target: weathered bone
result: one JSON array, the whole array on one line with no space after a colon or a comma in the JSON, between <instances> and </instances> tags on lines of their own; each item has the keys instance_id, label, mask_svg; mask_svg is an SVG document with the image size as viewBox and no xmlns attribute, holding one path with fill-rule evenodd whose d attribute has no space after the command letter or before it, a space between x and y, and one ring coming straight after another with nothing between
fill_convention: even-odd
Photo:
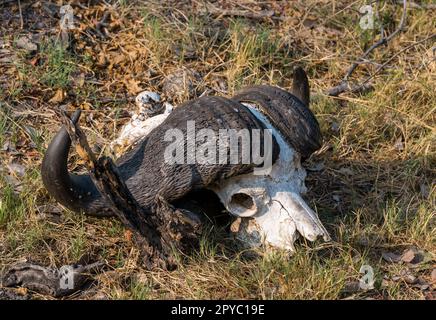
<instances>
[{"instance_id":1,"label":"weathered bone","mask_svg":"<svg viewBox=\"0 0 436 320\"><path fill-rule=\"evenodd\" d=\"M131 119L123 128L120 133L118 138L111 143L111 148L117 156L121 155L122 149L127 146L130 146L142 138L146 136L154 129L160 125L167 117L173 109L172 105L166 102L162 104L159 95L153 92L147 91L142 92L136 97L135 101L138 108L138 113L133 113ZM162 114L156 114L156 111L161 111L164 110Z\"/></svg>"},{"instance_id":2,"label":"weathered bone","mask_svg":"<svg viewBox=\"0 0 436 320\"><path fill-rule=\"evenodd\" d=\"M241 236L248 246L257 246L266 243L276 247L293 250L293 244L297 237L296 231L310 241L314 241L318 236L322 236L328 242L329 236L318 217L299 195L306 192L304 182L306 173L300 162L300 158L293 148L286 143L281 135L257 109L254 105L245 104L252 112L260 120L271 130L280 147L279 158L273 166L269 174L260 176L253 173L232 177L217 185L213 186L212 190L217 194L228 211L233 215L244 218L249 217L256 219L256 224L241 224L237 231L243 235L236 235L240 240Z\"/></svg>"},{"instance_id":3,"label":"weathered bone","mask_svg":"<svg viewBox=\"0 0 436 320\"><path fill-rule=\"evenodd\" d=\"M257 175L253 173L232 177L210 187L218 196L228 211L233 215L238 217L231 229L236 233L236 238L243 242L247 247L255 247L265 244L293 251L295 241L299 234L312 242L320 235L324 240L329 241L329 236L317 215L305 202L300 195L306 192L304 181L307 174L301 164L300 155L285 141L276 128L273 127L263 114L256 110L256 106L251 104L245 104L259 120L263 122L267 128L271 129L280 147L280 153L279 158L273 166L270 173L266 175ZM166 113L145 119L136 125L141 128L143 134L139 137L136 133L135 128L128 124L122 129L122 136L132 142L147 135L154 127L154 121L161 122L168 116L171 111L167 109ZM137 115L134 121L139 121Z\"/></svg>"}]
</instances>

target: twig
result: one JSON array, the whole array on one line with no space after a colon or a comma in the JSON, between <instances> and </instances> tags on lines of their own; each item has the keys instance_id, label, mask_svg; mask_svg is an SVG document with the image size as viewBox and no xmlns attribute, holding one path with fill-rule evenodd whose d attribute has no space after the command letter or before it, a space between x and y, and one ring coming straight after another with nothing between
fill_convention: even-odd
<instances>
[{"instance_id":1,"label":"twig","mask_svg":"<svg viewBox=\"0 0 436 320\"><path fill-rule=\"evenodd\" d=\"M109 11L105 11L101 20L96 23L96 27L95 28L98 34L101 38L105 38L107 37L106 33L104 29L108 24L107 25L107 20L110 16L110 12Z\"/></svg>"},{"instance_id":2,"label":"twig","mask_svg":"<svg viewBox=\"0 0 436 320\"><path fill-rule=\"evenodd\" d=\"M231 10L219 8L210 3L205 3L205 7L206 7L205 11L213 15L219 16L220 17L224 16L243 17L253 19L262 19L269 18L273 17L275 11L271 10L264 10L256 12L254 11L243 10L231 9Z\"/></svg>"},{"instance_id":3,"label":"twig","mask_svg":"<svg viewBox=\"0 0 436 320\"><path fill-rule=\"evenodd\" d=\"M415 46L436 37L436 33L431 35L419 41L415 42L399 51L378 67L374 73L366 78L360 85L360 86L365 85L377 74L396 57L402 53Z\"/></svg>"},{"instance_id":4,"label":"twig","mask_svg":"<svg viewBox=\"0 0 436 320\"><path fill-rule=\"evenodd\" d=\"M78 122L74 123L62 109L62 118L67 131L76 147L78 155L83 159L93 181L100 194L112 205L111 209L124 225L134 232L135 237L145 257L146 267L151 268L157 266L168 269L175 267L175 261L172 256L173 248L184 250L197 240L199 225L198 221L182 210L176 210L162 198L158 194L153 208L149 211L142 207L131 194L112 159L105 157L97 159L90 148L85 135L80 128ZM77 120L80 113L79 109L73 117Z\"/></svg>"},{"instance_id":5,"label":"twig","mask_svg":"<svg viewBox=\"0 0 436 320\"><path fill-rule=\"evenodd\" d=\"M421 3L419 4L415 2L409 2L409 7L413 9L422 9L427 10L425 9L435 10L436 8L436 4L427 4ZM396 3L398 4L402 4L402 2L401 0L397 0Z\"/></svg>"},{"instance_id":6,"label":"twig","mask_svg":"<svg viewBox=\"0 0 436 320\"><path fill-rule=\"evenodd\" d=\"M16 1L14 0L2 0L1 2L0 0L0 5L5 5Z\"/></svg>"},{"instance_id":7,"label":"twig","mask_svg":"<svg viewBox=\"0 0 436 320\"><path fill-rule=\"evenodd\" d=\"M109 158L105 157L97 160L89 145L86 137L78 124L73 122L62 109L62 119L66 129L74 145L79 156L84 160L85 164L89 171L92 179L95 185L102 195L113 205L112 209L121 222L134 232L140 237L147 235L152 239L158 239L160 238L156 231L150 228L142 218L147 215L133 197L124 182L120 177L118 172L114 164ZM153 245L161 249L161 243L153 243ZM75 112L80 114L80 110Z\"/></svg>"},{"instance_id":8,"label":"twig","mask_svg":"<svg viewBox=\"0 0 436 320\"><path fill-rule=\"evenodd\" d=\"M374 88L371 84L359 85L351 85L347 82L349 81L344 81L339 84L339 85L332 88L327 92L327 95L332 96L336 96L340 95L340 94L348 91L352 93L362 93L370 91Z\"/></svg>"},{"instance_id":9,"label":"twig","mask_svg":"<svg viewBox=\"0 0 436 320\"><path fill-rule=\"evenodd\" d=\"M417 45L425 42L431 39L436 37L436 34L433 34L423 39L413 43L410 45L402 49L396 53L386 61L382 64L378 66L378 67L373 74L369 76L363 81L360 84L351 86L346 81L337 86L331 89L328 93L329 96L337 96L341 93L346 92L344 91L349 91L353 93L361 92L366 92L372 88L372 85L368 82L372 79L382 70L395 58L402 53Z\"/></svg>"},{"instance_id":10,"label":"twig","mask_svg":"<svg viewBox=\"0 0 436 320\"><path fill-rule=\"evenodd\" d=\"M159 266L166 267L166 260L162 254L164 249L160 241L161 237L156 230L147 225L147 222L143 219L147 214L139 205L133 197L124 182L120 177L118 171L112 161L106 157L97 160L89 145L85 135L78 124L73 122L62 109L62 119L79 156L83 159L94 183L101 195L107 199L112 205L112 209L115 214L123 224L133 231L135 238L141 245L141 249L145 250L148 259L150 263L150 268L158 264ZM80 110L77 111L80 115Z\"/></svg>"},{"instance_id":11,"label":"twig","mask_svg":"<svg viewBox=\"0 0 436 320\"><path fill-rule=\"evenodd\" d=\"M22 1L18 0L18 4L20 19L20 28L23 29L24 25L23 17L22 12L21 2Z\"/></svg>"},{"instance_id":12,"label":"twig","mask_svg":"<svg viewBox=\"0 0 436 320\"><path fill-rule=\"evenodd\" d=\"M355 62L351 66L348 70L340 84L328 90L327 94L331 96L336 96L344 92L349 91L356 92L368 89L368 86L363 84L359 85L350 86L349 81L350 77L356 69L365 59L371 52L382 45L385 45L400 32L403 30L406 19L407 7L407 0L403 0L403 10L400 22L396 30L386 37L384 35L384 30L382 26L380 40L375 43L365 51L361 57Z\"/></svg>"}]
</instances>

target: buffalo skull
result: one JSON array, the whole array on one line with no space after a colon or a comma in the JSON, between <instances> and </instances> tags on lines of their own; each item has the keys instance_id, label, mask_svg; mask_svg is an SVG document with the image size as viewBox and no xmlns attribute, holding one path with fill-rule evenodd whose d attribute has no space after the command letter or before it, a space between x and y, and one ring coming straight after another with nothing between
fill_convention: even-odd
<instances>
[{"instance_id":1,"label":"buffalo skull","mask_svg":"<svg viewBox=\"0 0 436 320\"><path fill-rule=\"evenodd\" d=\"M302 157L308 157L307 152L299 153L294 146L296 142L291 142L283 136L290 131L283 130L283 125L293 125L294 117L286 117L282 112L291 106L306 114L316 129L317 124L307 109L301 108L289 94L280 89L267 86L258 86L246 89L233 98L247 107L254 116L264 124L266 128L270 129L279 146L280 151L277 159L269 172L261 175L253 173L242 174L212 183L206 187L217 195L229 213L236 217L231 227L231 231L243 246L251 248L264 244L293 251L295 239L300 235L312 242L321 236L325 241L329 241L329 235L316 214L306 203L301 195L306 192L305 182L306 172L301 163ZM146 91L138 95L136 100L139 110L123 128L119 137L113 143L113 147L133 144L145 137L168 117L173 108L169 103L158 109L157 105L161 106L159 94ZM297 70L294 92L300 93L300 100L307 106L309 102L308 86L304 87L306 79L304 74ZM285 120L279 126L272 124L276 119ZM150 110L160 110L160 114L150 115ZM299 150L311 149L307 145Z\"/></svg>"}]
</instances>

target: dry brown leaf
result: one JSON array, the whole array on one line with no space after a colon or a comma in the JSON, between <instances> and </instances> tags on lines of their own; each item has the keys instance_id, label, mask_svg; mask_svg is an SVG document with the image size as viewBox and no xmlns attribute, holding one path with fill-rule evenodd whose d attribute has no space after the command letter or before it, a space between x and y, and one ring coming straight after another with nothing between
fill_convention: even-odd
<instances>
[{"instance_id":1,"label":"dry brown leaf","mask_svg":"<svg viewBox=\"0 0 436 320\"><path fill-rule=\"evenodd\" d=\"M27 288L21 287L20 288L16 288L18 289L16 290L17 294L24 296L26 295L28 291Z\"/></svg>"},{"instance_id":2,"label":"dry brown leaf","mask_svg":"<svg viewBox=\"0 0 436 320\"><path fill-rule=\"evenodd\" d=\"M62 89L58 89L55 94L49 101L51 103L58 103L62 102L65 98L65 93Z\"/></svg>"},{"instance_id":3,"label":"dry brown leaf","mask_svg":"<svg viewBox=\"0 0 436 320\"><path fill-rule=\"evenodd\" d=\"M401 260L401 256L392 252L383 251L382 254L382 258L386 261L391 263L395 263L400 261Z\"/></svg>"},{"instance_id":4,"label":"dry brown leaf","mask_svg":"<svg viewBox=\"0 0 436 320\"><path fill-rule=\"evenodd\" d=\"M143 90L139 85L140 83L141 82L133 79L131 79L125 82L127 89L130 92L128 93L136 94L142 91Z\"/></svg>"},{"instance_id":5,"label":"dry brown leaf","mask_svg":"<svg viewBox=\"0 0 436 320\"><path fill-rule=\"evenodd\" d=\"M415 251L412 249L408 249L402 254L401 259L403 262L410 263L415 259Z\"/></svg>"},{"instance_id":6,"label":"dry brown leaf","mask_svg":"<svg viewBox=\"0 0 436 320\"><path fill-rule=\"evenodd\" d=\"M31 41L29 37L27 36L22 36L24 37L20 37L16 42L16 46L29 52L38 50L37 49L37 45Z\"/></svg>"},{"instance_id":7,"label":"dry brown leaf","mask_svg":"<svg viewBox=\"0 0 436 320\"><path fill-rule=\"evenodd\" d=\"M117 54L111 58L111 64L116 65L120 64L121 63L125 60L125 56L122 54Z\"/></svg>"},{"instance_id":8,"label":"dry brown leaf","mask_svg":"<svg viewBox=\"0 0 436 320\"><path fill-rule=\"evenodd\" d=\"M102 67L106 65L107 63L107 59L104 53L103 52L100 52L99 56L98 54L97 64L96 62L97 66L98 66Z\"/></svg>"},{"instance_id":9,"label":"dry brown leaf","mask_svg":"<svg viewBox=\"0 0 436 320\"><path fill-rule=\"evenodd\" d=\"M88 102L85 102L80 105L80 109L87 111L90 111L92 109L92 105Z\"/></svg>"},{"instance_id":10,"label":"dry brown leaf","mask_svg":"<svg viewBox=\"0 0 436 320\"><path fill-rule=\"evenodd\" d=\"M131 242L132 240L133 234L130 230L126 230L124 233L124 237L127 242Z\"/></svg>"},{"instance_id":11,"label":"dry brown leaf","mask_svg":"<svg viewBox=\"0 0 436 320\"><path fill-rule=\"evenodd\" d=\"M36 66L38 63L40 59L40 58L41 57L38 56L34 57L34 58L30 60L30 64L33 66Z\"/></svg>"}]
</instances>

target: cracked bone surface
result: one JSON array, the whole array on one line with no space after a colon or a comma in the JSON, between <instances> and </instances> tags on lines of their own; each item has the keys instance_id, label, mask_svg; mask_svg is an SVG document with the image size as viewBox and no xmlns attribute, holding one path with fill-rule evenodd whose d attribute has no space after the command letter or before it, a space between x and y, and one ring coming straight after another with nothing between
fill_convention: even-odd
<instances>
[{"instance_id":1,"label":"cracked bone surface","mask_svg":"<svg viewBox=\"0 0 436 320\"><path fill-rule=\"evenodd\" d=\"M313 242L317 237L321 237L327 242L330 238L328 234L317 215L305 202L300 195L307 191L304 182L306 173L300 162L300 157L290 145L286 143L280 134L258 110L253 105L245 104L259 120L263 122L272 132L280 147L279 157L272 167L269 173L265 175L257 175L253 173L232 177L211 188L219 197L228 211L242 220L251 218L252 222L237 220L231 230L236 233L236 238L243 242L247 247L255 247L265 243L271 246L294 251L293 244L299 234Z\"/></svg>"},{"instance_id":2,"label":"cracked bone surface","mask_svg":"<svg viewBox=\"0 0 436 320\"><path fill-rule=\"evenodd\" d=\"M232 177L218 184L210 186L211 190L216 193L228 211L237 218L230 228L237 239L246 247L253 248L265 244L275 247L292 251L294 250L294 242L300 235L312 242L320 236L326 241L330 239L329 235L316 214L305 202L301 196L307 191L304 182L307 173L301 164L299 155L283 138L280 134L257 109L254 105L245 104L259 120L263 122L267 128L271 130L281 148L278 160L274 163L268 174L258 175L253 173ZM122 130L120 136L116 141L133 143L146 135L157 126L162 123L172 110L172 106L167 106L164 113L150 117L135 116ZM154 101L160 101L159 94L148 92L142 92L137 97L149 97ZM137 98L137 100L148 98Z\"/></svg>"},{"instance_id":3,"label":"cracked bone surface","mask_svg":"<svg viewBox=\"0 0 436 320\"><path fill-rule=\"evenodd\" d=\"M156 93L148 91L144 91L136 96L135 102L139 112L132 113L131 118L127 124L122 129L118 138L111 143L111 148L118 157L121 154L124 147L133 145L137 141L146 136L155 128L161 124L171 112L173 110L173 106L167 102L161 103L160 95Z\"/></svg>"}]
</instances>

